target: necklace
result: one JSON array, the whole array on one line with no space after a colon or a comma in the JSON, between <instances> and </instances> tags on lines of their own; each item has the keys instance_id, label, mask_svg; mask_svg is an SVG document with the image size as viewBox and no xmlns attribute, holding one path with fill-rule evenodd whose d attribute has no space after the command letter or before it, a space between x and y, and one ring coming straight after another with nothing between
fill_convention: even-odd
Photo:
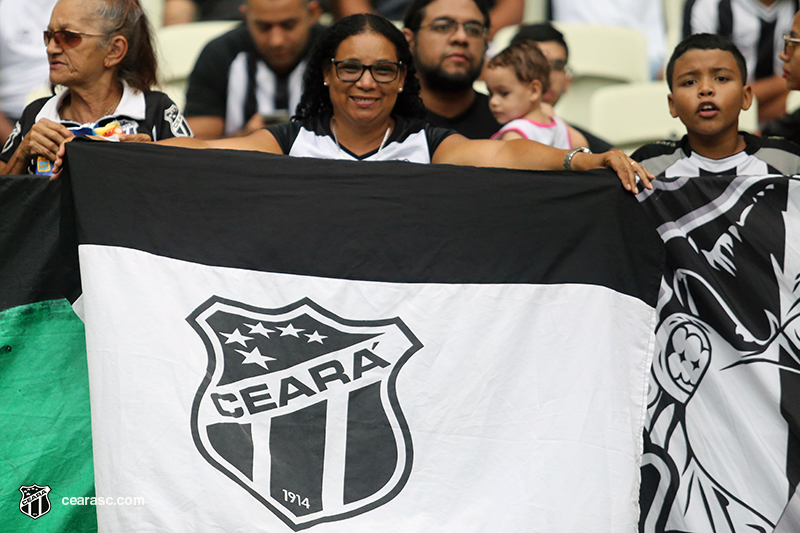
<instances>
[{"instance_id":1,"label":"necklace","mask_svg":"<svg viewBox=\"0 0 800 533\"><path fill-rule=\"evenodd\" d=\"M336 131L335 124L335 117L332 117L331 122L331 129L333 134L337 149L337 153L341 153L341 148ZM382 141L377 151L376 156L381 152L385 145L389 137L391 131L391 127L392 126L388 125Z\"/></svg>"},{"instance_id":2,"label":"necklace","mask_svg":"<svg viewBox=\"0 0 800 533\"><path fill-rule=\"evenodd\" d=\"M71 94L67 94L65 98L62 101L59 107L59 115L65 119L74 121L75 122L83 122L73 112L70 107L71 101ZM122 97L120 94L120 97L103 112L103 114L98 121L103 118L110 115L115 111Z\"/></svg>"}]
</instances>

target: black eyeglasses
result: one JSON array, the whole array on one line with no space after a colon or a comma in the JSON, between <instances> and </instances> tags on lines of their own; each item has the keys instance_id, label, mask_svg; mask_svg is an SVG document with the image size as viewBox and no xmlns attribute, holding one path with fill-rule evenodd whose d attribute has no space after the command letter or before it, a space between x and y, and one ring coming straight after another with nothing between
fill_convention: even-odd
<instances>
[{"instance_id":1,"label":"black eyeglasses","mask_svg":"<svg viewBox=\"0 0 800 533\"><path fill-rule=\"evenodd\" d=\"M69 49L78 46L82 41L82 36L99 37L105 37L108 35L102 34L93 34L64 30L55 31L49 30L43 31L44 42L47 47L50 41L54 39L57 46L63 49Z\"/></svg>"},{"instance_id":2,"label":"black eyeglasses","mask_svg":"<svg viewBox=\"0 0 800 533\"><path fill-rule=\"evenodd\" d=\"M788 54L790 49L800 43L800 39L792 37L788 34L783 34L784 46L784 54Z\"/></svg>"},{"instance_id":3,"label":"black eyeglasses","mask_svg":"<svg viewBox=\"0 0 800 533\"><path fill-rule=\"evenodd\" d=\"M420 26L420 28L427 28L437 34L444 36L449 36L456 32L459 26L463 27L465 34L471 38L483 38L487 32L487 28L481 23L474 21L470 21L461 23L449 18L440 18L435 20L431 23L426 25Z\"/></svg>"},{"instance_id":4,"label":"black eyeglasses","mask_svg":"<svg viewBox=\"0 0 800 533\"><path fill-rule=\"evenodd\" d=\"M347 82L356 82L361 79L365 71L369 70L373 80L379 83L389 83L397 79L400 69L403 68L402 62L379 61L371 65L365 65L357 61L351 60L347 60L339 61L331 59L338 78L342 81Z\"/></svg>"}]
</instances>

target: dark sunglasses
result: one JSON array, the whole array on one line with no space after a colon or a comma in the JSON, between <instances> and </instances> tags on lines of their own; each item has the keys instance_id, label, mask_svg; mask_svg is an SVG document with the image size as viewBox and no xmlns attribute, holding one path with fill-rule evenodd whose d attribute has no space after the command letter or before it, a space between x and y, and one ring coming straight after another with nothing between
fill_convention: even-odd
<instances>
[{"instance_id":1,"label":"dark sunglasses","mask_svg":"<svg viewBox=\"0 0 800 533\"><path fill-rule=\"evenodd\" d=\"M63 49L69 49L78 46L82 41L82 36L99 37L106 37L106 34L93 34L64 30L55 31L49 30L43 31L44 42L47 47L50 41L54 39L57 46Z\"/></svg>"}]
</instances>

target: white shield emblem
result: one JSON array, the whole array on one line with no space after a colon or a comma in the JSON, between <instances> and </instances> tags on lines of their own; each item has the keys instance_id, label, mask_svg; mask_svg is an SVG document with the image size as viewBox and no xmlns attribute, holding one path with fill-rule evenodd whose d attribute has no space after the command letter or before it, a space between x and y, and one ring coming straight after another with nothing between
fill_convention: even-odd
<instances>
[{"instance_id":1,"label":"white shield emblem","mask_svg":"<svg viewBox=\"0 0 800 533\"><path fill-rule=\"evenodd\" d=\"M192 414L192 430L196 446L206 460L244 488L296 531L322 522L346 519L384 504L399 493L410 475L412 460L412 438L396 396L395 383L402 366L422 345L399 318L380 320L343 320L307 298L279 309L263 309L213 296L186 319L204 340L208 354L208 370L196 396Z\"/></svg>"},{"instance_id":2,"label":"white shield emblem","mask_svg":"<svg viewBox=\"0 0 800 533\"><path fill-rule=\"evenodd\" d=\"M22 513L34 519L36 519L50 512L51 506L48 495L51 489L49 486L39 486L35 484L30 486L21 486L19 489L22 495L19 507Z\"/></svg>"}]
</instances>

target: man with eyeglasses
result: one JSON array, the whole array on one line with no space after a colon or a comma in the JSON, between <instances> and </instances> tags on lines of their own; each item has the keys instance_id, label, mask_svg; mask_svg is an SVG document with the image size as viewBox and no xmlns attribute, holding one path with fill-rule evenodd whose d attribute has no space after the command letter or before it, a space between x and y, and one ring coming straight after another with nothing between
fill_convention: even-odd
<instances>
[{"instance_id":1,"label":"man with eyeglasses","mask_svg":"<svg viewBox=\"0 0 800 533\"><path fill-rule=\"evenodd\" d=\"M549 86L548 90L542 97L543 102L553 107L568 90L573 79L568 66L568 47L562 33L549 23L537 23L519 27L518 33L512 39L512 43L525 39L535 41L550 65ZM590 150L596 153L605 152L612 148L611 144L583 129L572 124L570 125L583 134L588 142Z\"/></svg>"},{"instance_id":2,"label":"man with eyeglasses","mask_svg":"<svg viewBox=\"0 0 800 533\"><path fill-rule=\"evenodd\" d=\"M414 0L406 12L403 32L409 42L421 88L420 95L427 110L426 120L435 126L453 129L470 139L488 139L501 127L490 111L487 96L473 90L473 82L480 76L487 44L486 36L489 23L489 12L485 5L472 0Z\"/></svg>"},{"instance_id":3,"label":"man with eyeglasses","mask_svg":"<svg viewBox=\"0 0 800 533\"><path fill-rule=\"evenodd\" d=\"M322 12L317 0L247 0L242 9L246 23L210 42L201 53L190 77L187 93L185 116L196 138L215 139L249 134L271 123L288 120L293 113L302 93L302 77L305 70L305 60L313 40L320 30L316 24Z\"/></svg>"}]
</instances>

